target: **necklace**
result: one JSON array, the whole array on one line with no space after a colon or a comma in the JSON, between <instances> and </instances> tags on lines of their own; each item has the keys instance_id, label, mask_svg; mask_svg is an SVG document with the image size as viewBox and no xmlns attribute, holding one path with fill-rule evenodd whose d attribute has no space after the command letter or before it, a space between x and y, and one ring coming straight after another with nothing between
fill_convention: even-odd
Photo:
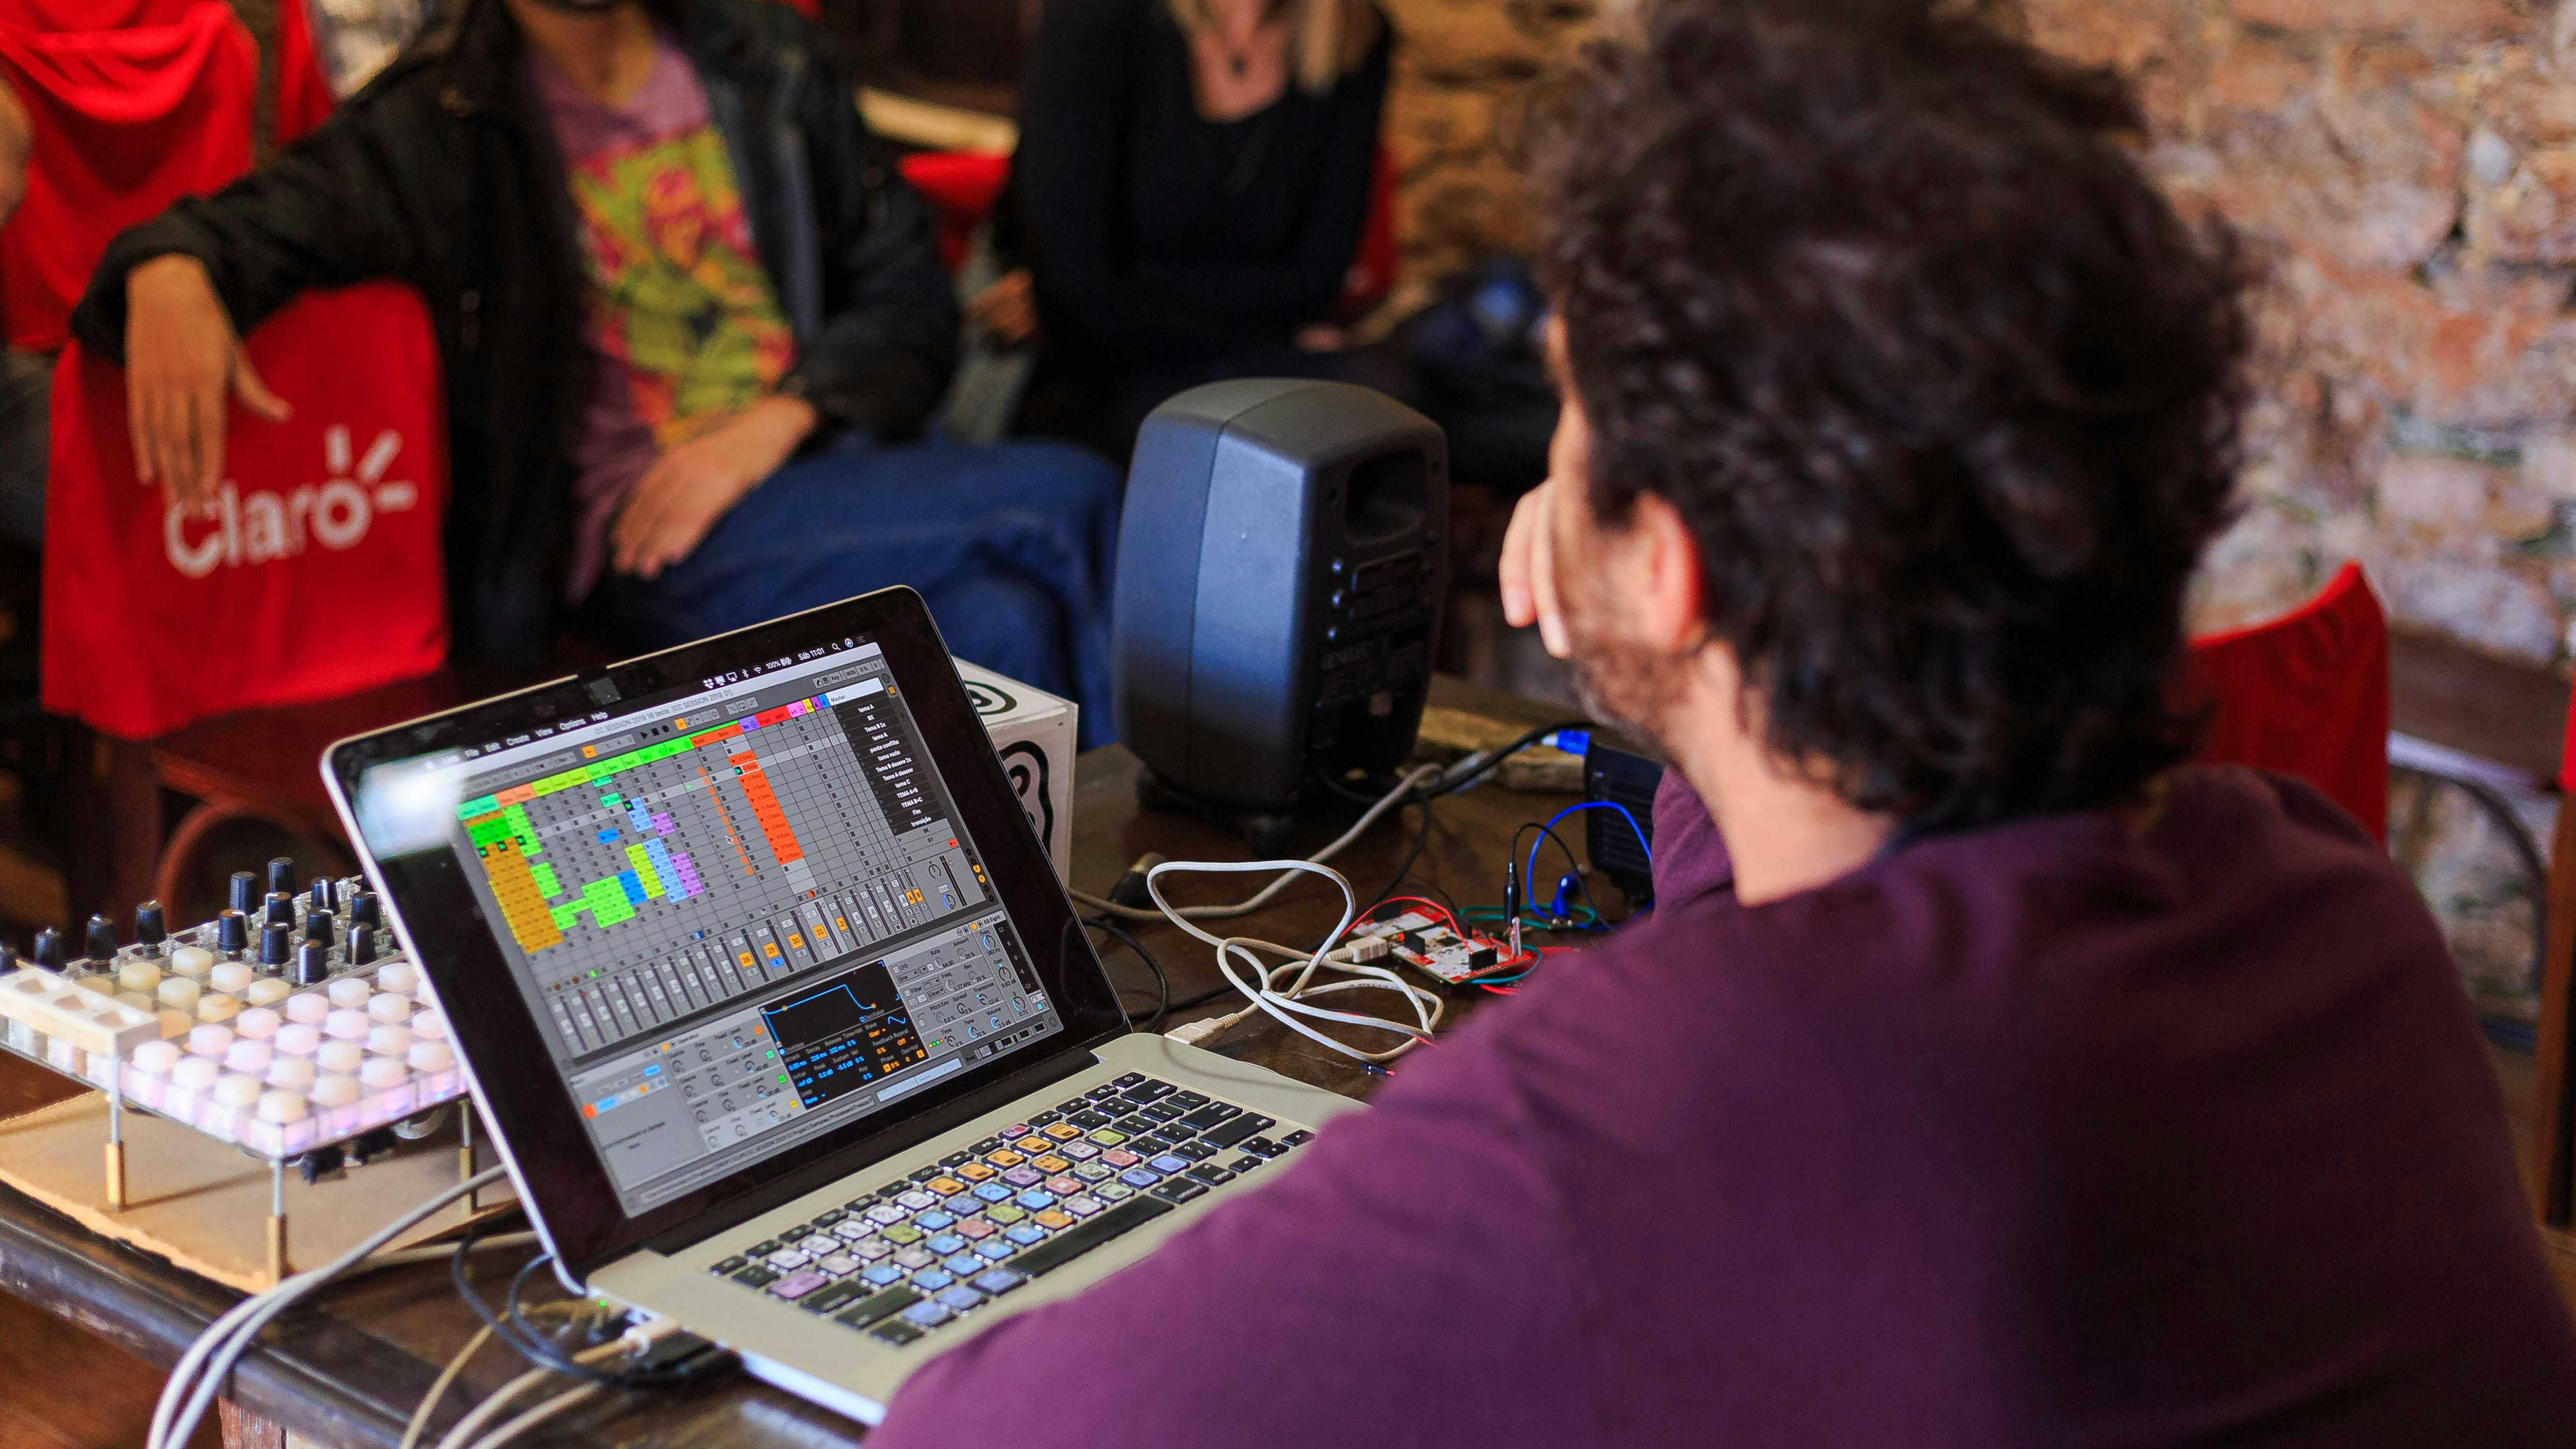
<instances>
[{"instance_id":1,"label":"necklace","mask_svg":"<svg viewBox=\"0 0 2576 1449\"><path fill-rule=\"evenodd\" d=\"M1253 9L1254 21L1240 40L1227 34L1223 21L1212 16L1208 29L1211 38L1220 52L1228 73L1233 79L1240 80L1248 75L1252 66L1254 49L1259 43L1262 30L1272 17L1271 7L1264 5Z\"/></svg>"}]
</instances>

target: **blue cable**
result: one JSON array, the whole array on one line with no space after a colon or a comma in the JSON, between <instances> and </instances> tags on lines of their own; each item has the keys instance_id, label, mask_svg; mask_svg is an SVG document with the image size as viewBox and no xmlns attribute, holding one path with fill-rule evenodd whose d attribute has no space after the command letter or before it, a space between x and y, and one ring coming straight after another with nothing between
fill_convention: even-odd
<instances>
[{"instance_id":1,"label":"blue cable","mask_svg":"<svg viewBox=\"0 0 2576 1449\"><path fill-rule=\"evenodd\" d=\"M1549 820L1540 834L1533 842L1524 871L1524 879L1535 879L1536 859L1540 848L1548 838L1547 832L1568 816L1588 810L1604 809L1613 810L1627 820L1644 850L1649 870L1653 863L1653 852L1650 839L1629 808L1614 801L1588 801L1565 807Z\"/></svg>"}]
</instances>

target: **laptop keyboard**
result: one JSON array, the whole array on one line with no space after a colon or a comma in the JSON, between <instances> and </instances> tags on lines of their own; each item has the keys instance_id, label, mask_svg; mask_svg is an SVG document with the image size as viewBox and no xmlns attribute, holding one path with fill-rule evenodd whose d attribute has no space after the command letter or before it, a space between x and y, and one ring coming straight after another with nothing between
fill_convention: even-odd
<instances>
[{"instance_id":1,"label":"laptop keyboard","mask_svg":"<svg viewBox=\"0 0 2576 1449\"><path fill-rule=\"evenodd\" d=\"M1299 1129L1273 1138L1274 1119L1132 1072L769 1239L745 1245L710 1271L889 1345L909 1345L1048 1272L1302 1145L1313 1134Z\"/></svg>"}]
</instances>

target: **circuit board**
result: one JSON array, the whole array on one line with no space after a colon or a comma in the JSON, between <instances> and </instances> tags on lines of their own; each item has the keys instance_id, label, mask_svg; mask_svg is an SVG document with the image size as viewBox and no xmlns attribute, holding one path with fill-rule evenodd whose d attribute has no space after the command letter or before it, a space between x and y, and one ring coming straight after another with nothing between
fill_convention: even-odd
<instances>
[{"instance_id":1,"label":"circuit board","mask_svg":"<svg viewBox=\"0 0 2576 1449\"><path fill-rule=\"evenodd\" d=\"M1366 922L1351 931L1354 944L1376 940L1385 944L1387 954L1438 980L1453 985L1464 984L1479 975L1492 974L1505 965L1502 946L1485 938L1466 935L1417 911L1386 920Z\"/></svg>"}]
</instances>

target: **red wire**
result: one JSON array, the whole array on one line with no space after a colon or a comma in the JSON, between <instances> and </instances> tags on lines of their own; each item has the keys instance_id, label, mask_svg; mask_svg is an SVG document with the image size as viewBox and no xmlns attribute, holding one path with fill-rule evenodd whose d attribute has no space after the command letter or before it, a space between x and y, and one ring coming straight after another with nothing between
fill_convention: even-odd
<instances>
[{"instance_id":1,"label":"red wire","mask_svg":"<svg viewBox=\"0 0 2576 1449\"><path fill-rule=\"evenodd\" d=\"M1433 913L1461 938L1469 938L1470 934L1446 908L1428 899L1416 896L1392 896L1383 899L1369 907L1359 918L1359 922L1366 922L1386 906L1397 904L1418 905Z\"/></svg>"}]
</instances>

